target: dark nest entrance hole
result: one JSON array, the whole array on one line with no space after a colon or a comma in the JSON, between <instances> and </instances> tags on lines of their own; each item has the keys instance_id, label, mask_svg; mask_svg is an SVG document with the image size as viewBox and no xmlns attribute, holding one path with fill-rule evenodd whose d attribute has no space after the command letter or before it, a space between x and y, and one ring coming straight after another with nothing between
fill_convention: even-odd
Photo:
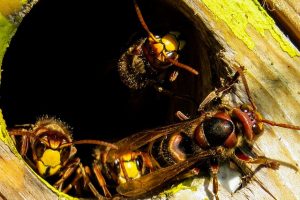
<instances>
[{"instance_id":1,"label":"dark nest entrance hole","mask_svg":"<svg viewBox=\"0 0 300 200\"><path fill-rule=\"evenodd\" d=\"M121 83L117 70L117 61L120 56L137 37L146 35L137 17L131 0L127 0L116 2L111 1L83 2L76 1L40 0L30 13L25 17L13 39L4 57L1 87L1 108L8 127L18 124L34 123L37 118L44 115L55 116L70 125L73 129L73 139L97 139L112 141L125 137L135 132L172 123L179 121L174 115L175 111L180 110L192 117L197 115L197 105L191 102L157 93L153 88L148 88L141 91L132 91ZM197 77L180 69L178 79L167 88L179 95L187 95L199 102L215 87L219 86L219 69L224 69L216 54L219 50L218 45L212 46L212 44L217 44L203 27L195 28L194 24L179 11L165 2L156 0L157 1L137 1L145 19L151 31L156 34L163 33L173 30L181 32L183 37L186 41L186 45L180 56L180 62L187 64L197 69L201 74ZM78 153L85 165L91 162L92 147L79 146Z\"/></svg>"}]
</instances>

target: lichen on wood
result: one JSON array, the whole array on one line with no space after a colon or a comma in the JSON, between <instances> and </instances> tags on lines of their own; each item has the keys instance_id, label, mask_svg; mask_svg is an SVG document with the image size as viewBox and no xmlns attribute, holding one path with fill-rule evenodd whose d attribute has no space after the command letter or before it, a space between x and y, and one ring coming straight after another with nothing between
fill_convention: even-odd
<instances>
[{"instance_id":1,"label":"lichen on wood","mask_svg":"<svg viewBox=\"0 0 300 200\"><path fill-rule=\"evenodd\" d=\"M252 26L261 36L265 37L265 31L269 31L274 39L278 42L282 50L288 53L292 57L296 56L300 56L298 51L283 34L280 30L276 25L274 21L261 6L258 1L244 1L232 0L234 1L203 0L203 2L219 20L223 20L237 37L243 41L249 49L254 49L255 45L255 42L251 36L247 32L247 27Z\"/></svg>"},{"instance_id":2,"label":"lichen on wood","mask_svg":"<svg viewBox=\"0 0 300 200\"><path fill-rule=\"evenodd\" d=\"M220 59L221 67L228 68L235 63L246 67L246 76L257 106L266 118L281 122L300 124L300 73L299 68L300 64L299 51L280 30L273 20L256 0L244 0L240 1L234 0L181 0L177 1L168 0L169 4L175 6L185 14L193 23L199 32L194 41L201 41L209 48L215 50L213 59ZM269 157L283 160L290 163L300 163L300 154L297 150L300 142L300 137L298 132L280 128L267 127L264 135L258 139L256 146L261 152ZM267 189L278 199L297 199L300 195L300 181L299 174L294 171L283 166L277 171L266 169L261 170L257 176L264 184ZM11 0L9 4L1 4L9 1L0 1L1 12L0 19L0 66L5 51L21 20L28 7L26 1ZM7 134L4 120L0 116L1 128L1 139L10 146L11 150L1 141L0 146L4 155L13 156L11 161L5 160L0 166L0 170L15 166L19 175L23 177L31 176L36 177L28 168L20 158L16 159L11 151L18 155L15 151ZM265 192L256 182L250 182L245 188L231 195L222 188L220 190L220 199L263 199L271 199L270 195ZM49 185L45 188L44 180L35 178L31 180L47 191ZM22 186L29 186L32 182L25 182L22 178L16 188L30 189ZM10 179L4 179L5 184L0 186L1 195L6 195L1 188L11 186ZM248 102L243 96L244 92L242 89L239 94L232 94L239 97L241 102ZM177 188L173 189L171 193L187 187L180 184ZM296 35L300 35L298 29L293 29ZM211 68L218 61L214 60L211 64ZM48 198L57 198L57 194ZM199 51L194 54L200 56ZM12 173L8 170L11 178ZM15 11L21 9L21 12Z\"/></svg>"},{"instance_id":3,"label":"lichen on wood","mask_svg":"<svg viewBox=\"0 0 300 200\"><path fill-rule=\"evenodd\" d=\"M210 60L210 65L212 70L219 69L214 67L220 63L222 68L230 68L235 64L246 67L245 74L249 84L252 95L259 111L263 114L265 118L278 122L300 125L300 68L300 56L299 51L290 40L286 37L260 4L255 0L231 1L223 0L219 1L193 0L184 0L177 2L169 0L169 3L183 12L194 24L199 31L198 35L202 42L198 45L206 44L208 48L215 50L215 55L219 55ZM260 154L292 164L298 168L298 164L300 161L300 153L296 150L299 148L300 136L299 131L290 130L266 125L264 134L256 141L254 146L260 150ZM263 183L265 188L278 199L297 199L300 195L300 176L295 170L282 165L277 171L266 169L260 170L257 174L257 178ZM273 197L266 193L259 184L252 181L245 187L232 195L220 188L220 199L272 199ZM231 98L235 100L236 105L248 102L242 84L239 84L236 91L231 94ZM221 62L215 60L217 59L221 60Z\"/></svg>"}]
</instances>

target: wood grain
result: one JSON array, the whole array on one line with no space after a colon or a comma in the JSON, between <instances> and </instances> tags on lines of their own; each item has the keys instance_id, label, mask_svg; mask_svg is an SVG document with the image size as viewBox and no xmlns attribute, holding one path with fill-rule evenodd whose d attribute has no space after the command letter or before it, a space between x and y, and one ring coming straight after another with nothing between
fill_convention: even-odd
<instances>
[{"instance_id":1,"label":"wood grain","mask_svg":"<svg viewBox=\"0 0 300 200\"><path fill-rule=\"evenodd\" d=\"M220 58L214 58L225 61L221 67L230 68L234 63L245 66L246 70L246 76L253 96L259 110L265 118L275 121L293 124L300 124L300 63L299 50L281 33L280 35L295 52L293 55L283 49L279 41L275 38L273 32L280 29L274 24L273 30L265 28L262 33L256 29L254 25L250 23L251 13L248 13L240 7L236 6L234 10L228 10L225 17L208 5L207 1L194 0L172 1L170 0L169 3L183 12L194 24L199 31L197 40L202 41L209 49L213 49ZM261 153L268 157L284 161L298 166L300 159L299 145L300 139L300 132L276 127L271 127L266 125L264 134L255 142L255 147L260 149ZM272 194L278 199L300 199L300 174L295 170L282 166L276 171L268 169L262 169L257 173L257 177ZM220 190L220 199L274 199L255 182L251 182L247 186L235 193L231 194L223 189ZM244 30L247 37L251 38L253 46L249 45L235 32L230 23L239 22L239 18L233 18L229 22L226 16L242 16L241 14L248 17L249 21L246 25ZM247 101L242 84L231 97L230 102L237 104ZM213 5L221 9L229 4L237 4L241 2L257 6L257 10L263 10L256 1L214 1L214 3L220 5ZM299 13L289 10L285 10L285 13L297 15L291 21L299 17ZM211 66L213 69L218 62L211 59ZM293 28L296 35L300 35L299 29ZM285 26L287 22L281 21ZM298 19L295 23L299 23Z\"/></svg>"},{"instance_id":2,"label":"wood grain","mask_svg":"<svg viewBox=\"0 0 300 200\"><path fill-rule=\"evenodd\" d=\"M53 192L42 182L35 176L30 168L25 164L23 160L21 160L15 156L6 144L0 141L0 180L0 199L13 199L17 200L34 199L58 199L58 196Z\"/></svg>"},{"instance_id":3,"label":"wood grain","mask_svg":"<svg viewBox=\"0 0 300 200\"><path fill-rule=\"evenodd\" d=\"M249 5L256 6L256 13L245 12L244 8L236 6L234 10L226 10L228 16L237 16L229 20L215 11L206 1L194 0L165 0L172 6L176 7L190 19L198 31L195 40L202 48L194 54L199 56L199 66L205 65L213 71L221 71L224 77L228 76L228 72L233 71L231 65L236 64L245 66L247 79L259 111L268 119L279 122L295 124L300 124L300 53L275 24L271 30L266 27L259 31L250 20L259 14L267 15L256 0L244 0L245 6ZM0 198L5 199L58 199L57 195L53 192L35 176L25 163L13 154L6 144L0 141L0 172L1 176L0 187ZM265 133L256 141L255 146L264 155L296 165L300 162L300 132L281 128L266 126ZM300 199L300 174L289 168L282 166L276 171L265 169L260 170L256 176L276 199ZM299 25L299 5L294 1L281 1L281 7L274 7L280 22L288 31L295 41L299 41L300 32ZM220 192L220 199L274 199L259 185L254 180L233 195L221 187ZM248 100L241 84L230 97L230 101L237 105ZM233 28L235 23L239 23L240 16L244 16L248 20L243 30L245 34L243 39ZM233 6L238 2L231 0L213 1L220 9L229 5ZM205 74L212 75L207 71L201 74L201 68L200 73L206 85L215 85L205 78ZM270 5L279 5L274 1L264 1ZM206 55L205 59L200 57ZM286 50L284 45L288 46Z\"/></svg>"}]
</instances>

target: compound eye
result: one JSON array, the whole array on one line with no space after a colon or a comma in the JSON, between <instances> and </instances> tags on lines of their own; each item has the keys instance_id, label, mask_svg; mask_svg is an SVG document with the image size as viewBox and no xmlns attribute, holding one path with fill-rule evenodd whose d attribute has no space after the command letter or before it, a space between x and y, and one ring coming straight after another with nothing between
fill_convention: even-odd
<instances>
[{"instance_id":1,"label":"compound eye","mask_svg":"<svg viewBox=\"0 0 300 200\"><path fill-rule=\"evenodd\" d=\"M47 148L48 147L44 144L40 142L38 142L35 144L35 148L34 149L36 154L38 158L41 158L46 150Z\"/></svg>"},{"instance_id":2,"label":"compound eye","mask_svg":"<svg viewBox=\"0 0 300 200\"><path fill-rule=\"evenodd\" d=\"M178 55L177 54L176 52L170 52L170 51L166 53L167 57L170 58L174 58Z\"/></svg>"},{"instance_id":3,"label":"compound eye","mask_svg":"<svg viewBox=\"0 0 300 200\"><path fill-rule=\"evenodd\" d=\"M135 160L137 167L138 170L141 171L143 167L143 160L142 156L138 155L140 156L137 156L137 158Z\"/></svg>"},{"instance_id":4,"label":"compound eye","mask_svg":"<svg viewBox=\"0 0 300 200\"><path fill-rule=\"evenodd\" d=\"M253 124L252 129L255 135L257 135L261 134L264 130L264 126L263 122L259 122L257 120L255 124Z\"/></svg>"},{"instance_id":5,"label":"compound eye","mask_svg":"<svg viewBox=\"0 0 300 200\"><path fill-rule=\"evenodd\" d=\"M178 50L182 50L186 44L187 43L183 40L180 40L179 42L179 46Z\"/></svg>"},{"instance_id":6,"label":"compound eye","mask_svg":"<svg viewBox=\"0 0 300 200\"><path fill-rule=\"evenodd\" d=\"M120 164L118 159L116 159L113 164L113 167L114 171L118 173L119 175L120 171Z\"/></svg>"},{"instance_id":7,"label":"compound eye","mask_svg":"<svg viewBox=\"0 0 300 200\"><path fill-rule=\"evenodd\" d=\"M263 117L262 116L261 114L253 110L253 109L250 105L246 104L244 104L240 107L241 111L242 111L248 115L250 120L251 120L253 133L256 135L257 135L263 132L264 129L263 124L261 121Z\"/></svg>"},{"instance_id":8,"label":"compound eye","mask_svg":"<svg viewBox=\"0 0 300 200\"><path fill-rule=\"evenodd\" d=\"M240 107L241 110L246 113L253 112L253 109L250 105L246 104L242 104Z\"/></svg>"},{"instance_id":9,"label":"compound eye","mask_svg":"<svg viewBox=\"0 0 300 200\"><path fill-rule=\"evenodd\" d=\"M62 149L61 149L60 153L61 157L61 162L63 163L70 157L70 153L71 151L70 147L66 147Z\"/></svg>"},{"instance_id":10,"label":"compound eye","mask_svg":"<svg viewBox=\"0 0 300 200\"><path fill-rule=\"evenodd\" d=\"M261 122L263 118L261 114L257 112L255 112L255 116L256 122L254 126L253 125L253 130L256 135L257 135L263 132L264 130L264 124L265 123Z\"/></svg>"},{"instance_id":11,"label":"compound eye","mask_svg":"<svg viewBox=\"0 0 300 200\"><path fill-rule=\"evenodd\" d=\"M177 51L179 48L179 43L175 36L169 33L165 35L162 39L163 40L161 40L164 45L166 50L169 51Z\"/></svg>"}]
</instances>

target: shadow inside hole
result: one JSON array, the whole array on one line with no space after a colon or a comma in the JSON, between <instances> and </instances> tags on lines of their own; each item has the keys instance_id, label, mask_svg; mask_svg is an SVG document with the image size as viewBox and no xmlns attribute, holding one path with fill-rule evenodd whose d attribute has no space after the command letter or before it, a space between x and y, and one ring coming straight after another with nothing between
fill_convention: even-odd
<instances>
[{"instance_id":1,"label":"shadow inside hole","mask_svg":"<svg viewBox=\"0 0 300 200\"><path fill-rule=\"evenodd\" d=\"M142 91L131 91L121 83L117 71L117 62L119 57L133 41L129 41L135 35L146 35L137 18L132 1L127 0L116 4L105 2L90 4L84 4L74 1L53 1L41 0L24 19L11 43L4 58L1 91L1 103L5 118L9 126L30 122L34 122L36 118L45 114L57 116L75 128L75 137L86 138L90 133L94 138L109 139L123 137L127 133L168 123L167 117L169 97L163 96L150 89ZM158 2L141 6L153 30L165 28L167 32L172 24L177 28L178 23L170 23L165 20L161 21L156 15L161 16L159 13L154 15L154 9Z\"/></svg>"},{"instance_id":2,"label":"shadow inside hole","mask_svg":"<svg viewBox=\"0 0 300 200\"><path fill-rule=\"evenodd\" d=\"M44 115L56 116L74 128L74 139L86 139L90 138L113 141L140 130L151 128L172 123L174 112L170 110L168 105L174 100L170 97L161 95L151 88L140 91L131 91L121 83L117 71L117 62L119 57L132 42L131 40L137 35L146 36L138 20L131 0L122 1L117 3L109 2L95 2L91 4L73 1L41 0L23 20L6 53L3 63L3 69L1 85L1 103L4 116L9 128L17 124L34 123L37 118ZM188 37L193 28L183 16L173 9L158 1L144 2L140 5L144 16L152 32L158 33L173 30L179 30L187 41L186 47L181 56L180 61L191 65L187 59L193 55L184 56L184 51L189 51L189 44L193 44ZM195 79L192 74L182 71L179 76L178 82L188 79ZM183 102L194 110L194 105L190 106L188 102ZM172 89L176 90L176 82Z\"/></svg>"}]
</instances>

